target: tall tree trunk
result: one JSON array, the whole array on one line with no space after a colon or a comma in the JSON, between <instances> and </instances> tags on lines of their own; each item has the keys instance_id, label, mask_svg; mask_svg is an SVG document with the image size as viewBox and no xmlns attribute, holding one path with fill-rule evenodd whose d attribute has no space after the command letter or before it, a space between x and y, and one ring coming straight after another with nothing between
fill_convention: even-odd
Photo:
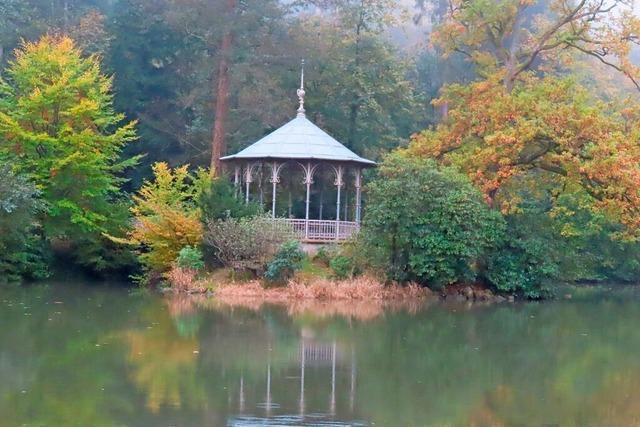
<instances>
[{"instance_id":1,"label":"tall tree trunk","mask_svg":"<svg viewBox=\"0 0 640 427\"><path fill-rule=\"evenodd\" d=\"M226 148L226 125L229 109L229 99L230 79L229 74L230 58L233 45L233 36L231 25L226 31L222 39L219 50L219 54L220 58L218 68L216 94L215 119L213 132L212 147L211 170L212 174L219 175L222 173L222 165L220 159L225 154ZM236 0L227 0L227 13L229 20L236 7Z\"/></svg>"}]
</instances>

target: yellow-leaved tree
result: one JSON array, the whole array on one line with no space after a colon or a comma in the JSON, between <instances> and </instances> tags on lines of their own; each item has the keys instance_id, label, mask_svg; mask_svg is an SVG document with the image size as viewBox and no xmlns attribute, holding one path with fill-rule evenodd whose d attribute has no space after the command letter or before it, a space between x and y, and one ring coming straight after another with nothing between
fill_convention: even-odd
<instances>
[{"instance_id":1,"label":"yellow-leaved tree","mask_svg":"<svg viewBox=\"0 0 640 427\"><path fill-rule=\"evenodd\" d=\"M146 180L137 194L133 196L134 205L131 209L135 223L129 234L128 242L139 246L139 259L150 273L164 273L169 270L183 247L190 246L196 247L200 245L203 233L200 208L197 203L200 196L210 183L209 173L203 169L199 169L194 173L190 173L187 165L172 169L165 162L152 165L154 180Z\"/></svg>"}]
</instances>

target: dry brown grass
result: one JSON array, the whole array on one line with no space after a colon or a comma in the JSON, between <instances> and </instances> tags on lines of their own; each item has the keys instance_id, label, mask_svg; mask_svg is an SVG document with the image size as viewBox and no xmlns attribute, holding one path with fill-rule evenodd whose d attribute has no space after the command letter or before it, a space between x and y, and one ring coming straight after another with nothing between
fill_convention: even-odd
<instances>
[{"instance_id":1,"label":"dry brown grass","mask_svg":"<svg viewBox=\"0 0 640 427\"><path fill-rule=\"evenodd\" d=\"M257 281L242 283L232 283L219 286L215 292L217 298L257 298L276 301L285 300L364 300L421 300L430 296L430 291L417 285L400 286L396 284L387 285L369 276L362 276L349 280L342 280L338 281L320 278L307 283L296 280L290 281L287 286L274 288L265 287L261 282Z\"/></svg>"},{"instance_id":2,"label":"dry brown grass","mask_svg":"<svg viewBox=\"0 0 640 427\"><path fill-rule=\"evenodd\" d=\"M172 290L177 293L197 293L206 291L205 283L197 279L197 271L190 269L186 269L174 266L167 274L167 279L171 285Z\"/></svg>"},{"instance_id":3,"label":"dry brown grass","mask_svg":"<svg viewBox=\"0 0 640 427\"><path fill-rule=\"evenodd\" d=\"M193 272L177 269L173 269L169 277L173 285L174 295L167 295L167 303L171 314L187 314L197 309L239 308L259 311L265 304L283 306L291 316L310 315L321 318L335 317L340 316L364 321L374 319L389 311L401 311L416 312L425 307L425 301L432 301L429 291L416 285L404 286L384 284L372 277L363 276L352 280L333 281L319 277L305 284L300 280L295 280L283 287L266 287L258 280L243 282L231 282L215 287L214 298L202 293L202 289L211 289L211 281L199 281Z\"/></svg>"},{"instance_id":4,"label":"dry brown grass","mask_svg":"<svg viewBox=\"0 0 640 427\"><path fill-rule=\"evenodd\" d=\"M307 284L297 281L291 281L287 286L278 288L265 288L258 280L245 283L227 284L216 289L215 300L222 305L259 311L266 304L285 306L290 315L310 315L321 318L340 316L360 320L369 320L379 317L389 310L415 312L425 307L425 301L431 300L429 291L416 285L405 286L384 284L371 277L362 276L352 280L334 281L318 278Z\"/></svg>"}]
</instances>

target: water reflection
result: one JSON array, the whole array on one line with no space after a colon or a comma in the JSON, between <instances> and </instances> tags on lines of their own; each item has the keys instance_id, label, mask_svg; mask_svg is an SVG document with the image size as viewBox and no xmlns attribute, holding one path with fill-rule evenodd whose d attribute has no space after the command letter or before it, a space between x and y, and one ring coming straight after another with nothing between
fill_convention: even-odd
<instances>
[{"instance_id":1,"label":"water reflection","mask_svg":"<svg viewBox=\"0 0 640 427\"><path fill-rule=\"evenodd\" d=\"M640 386L640 332L636 326L640 318L640 299L492 306L430 305L395 306L303 303L290 306L271 306L256 302L222 302L204 298L167 298L106 287L73 287L69 285L0 290L0 425L150 425L174 425L251 426L255 425L510 426L514 425L621 426L640 425L640 400L634 391Z\"/></svg>"}]
</instances>

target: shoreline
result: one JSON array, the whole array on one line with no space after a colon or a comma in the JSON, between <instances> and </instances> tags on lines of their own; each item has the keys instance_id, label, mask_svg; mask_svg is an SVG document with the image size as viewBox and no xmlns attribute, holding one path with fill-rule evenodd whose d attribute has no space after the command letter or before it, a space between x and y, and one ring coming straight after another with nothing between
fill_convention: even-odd
<instances>
[{"instance_id":1,"label":"shoreline","mask_svg":"<svg viewBox=\"0 0 640 427\"><path fill-rule=\"evenodd\" d=\"M276 286L257 279L245 281L230 281L220 278L210 277L185 283L181 286L171 286L161 289L162 293L178 295L204 295L222 300L227 299L237 300L241 299L280 303L307 301L337 302L342 301L381 301L386 302L436 300L442 300L458 302L487 302L492 303L515 302L516 298L511 295L499 295L481 285L451 285L440 291L435 291L414 283L402 285L396 283L386 284L371 276L364 276L341 280L315 277L310 279L294 278L285 285Z\"/></svg>"}]
</instances>

